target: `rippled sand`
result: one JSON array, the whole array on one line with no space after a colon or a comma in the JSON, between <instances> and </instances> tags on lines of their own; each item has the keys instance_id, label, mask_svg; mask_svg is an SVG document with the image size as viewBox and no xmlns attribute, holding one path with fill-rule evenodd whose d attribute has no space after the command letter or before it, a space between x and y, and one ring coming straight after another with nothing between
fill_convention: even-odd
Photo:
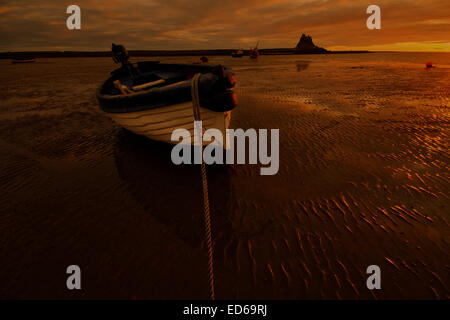
<instances>
[{"instance_id":1,"label":"rippled sand","mask_svg":"<svg viewBox=\"0 0 450 320\"><path fill-rule=\"evenodd\" d=\"M356 299L449 298L450 277L449 240L449 146L450 54L368 54L364 55L292 56L261 56L259 60L213 57L210 62L231 65L237 74L239 105L232 115L232 128L280 128L280 170L277 176L259 176L260 165L209 166L208 175L215 247L216 297L221 298ZM154 142L121 129L98 110L94 91L114 66L110 59L40 59L34 64L16 66L0 60L0 78L4 85L0 95L0 281L0 298L134 298L141 299L208 298L207 259L204 244L200 170L198 166L176 166L170 163L170 146ZM82 290L74 293L66 289L66 266L78 264L82 271ZM366 267L373 264L381 266L383 289L371 291L366 288ZM191 62L194 58L162 58L167 61ZM425 71L425 62L432 60L438 67Z\"/></svg>"}]
</instances>

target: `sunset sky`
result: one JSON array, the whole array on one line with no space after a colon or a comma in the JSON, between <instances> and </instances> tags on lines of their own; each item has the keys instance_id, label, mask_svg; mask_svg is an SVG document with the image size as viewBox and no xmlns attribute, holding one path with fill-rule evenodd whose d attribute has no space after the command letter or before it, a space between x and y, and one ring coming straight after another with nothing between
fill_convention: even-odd
<instances>
[{"instance_id":1,"label":"sunset sky","mask_svg":"<svg viewBox=\"0 0 450 320\"><path fill-rule=\"evenodd\" d=\"M294 47L302 33L310 34L317 45L333 50L352 50L445 51L450 52L450 0L394 0L372 1L344 0L129 0L84 0L76 1L42 0L0 0L0 51L45 50L109 50L111 42L122 43L130 49L211 49L243 47L247 48L260 41L260 48ZM75 3L81 7L81 30L67 30L66 25L66 7ZM366 9L371 3L381 7L381 30L368 30L366 26Z\"/></svg>"}]
</instances>

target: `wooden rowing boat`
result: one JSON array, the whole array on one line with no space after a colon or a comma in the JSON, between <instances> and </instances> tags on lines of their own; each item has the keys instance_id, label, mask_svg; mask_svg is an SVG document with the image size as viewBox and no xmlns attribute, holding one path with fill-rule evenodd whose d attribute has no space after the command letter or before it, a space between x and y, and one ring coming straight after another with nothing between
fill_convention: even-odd
<instances>
[{"instance_id":1,"label":"wooden rowing boat","mask_svg":"<svg viewBox=\"0 0 450 320\"><path fill-rule=\"evenodd\" d=\"M236 105L236 97L232 89L235 84L235 79L231 70L220 65L180 64L165 64L153 61L147 61L139 62L135 65L128 62L128 55L125 51L123 55L115 60L122 62L122 67L112 72L111 76L101 85L97 92L97 99L102 110L117 123L123 127L137 134L143 135L151 139L171 143L178 143L178 141L171 141L172 132L177 129L185 129L189 131L190 137L194 137L194 120L191 93L191 79L197 72L201 74L199 82L200 110L204 130L212 128L220 130L224 137L231 118L231 111Z\"/></svg>"}]
</instances>

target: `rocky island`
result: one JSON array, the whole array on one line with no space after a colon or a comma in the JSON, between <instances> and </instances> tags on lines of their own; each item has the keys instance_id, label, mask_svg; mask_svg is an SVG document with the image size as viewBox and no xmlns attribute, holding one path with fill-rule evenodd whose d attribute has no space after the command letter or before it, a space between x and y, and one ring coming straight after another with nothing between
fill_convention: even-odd
<instances>
[{"instance_id":1,"label":"rocky island","mask_svg":"<svg viewBox=\"0 0 450 320\"><path fill-rule=\"evenodd\" d=\"M302 35L296 47L295 48L296 51L302 53L325 53L329 51L325 49L317 46L313 43L312 37L308 35L302 34Z\"/></svg>"}]
</instances>

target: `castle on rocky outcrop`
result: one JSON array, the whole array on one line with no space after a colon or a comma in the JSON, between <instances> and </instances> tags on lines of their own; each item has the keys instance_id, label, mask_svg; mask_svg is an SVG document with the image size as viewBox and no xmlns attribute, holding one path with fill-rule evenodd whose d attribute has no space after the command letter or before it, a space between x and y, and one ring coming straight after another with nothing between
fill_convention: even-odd
<instances>
[{"instance_id":1,"label":"castle on rocky outcrop","mask_svg":"<svg viewBox=\"0 0 450 320\"><path fill-rule=\"evenodd\" d=\"M311 52L312 53L324 53L328 51L324 48L318 47L313 43L312 37L308 35L302 34L302 35L296 47L295 46L296 51L304 52L307 53Z\"/></svg>"}]
</instances>

